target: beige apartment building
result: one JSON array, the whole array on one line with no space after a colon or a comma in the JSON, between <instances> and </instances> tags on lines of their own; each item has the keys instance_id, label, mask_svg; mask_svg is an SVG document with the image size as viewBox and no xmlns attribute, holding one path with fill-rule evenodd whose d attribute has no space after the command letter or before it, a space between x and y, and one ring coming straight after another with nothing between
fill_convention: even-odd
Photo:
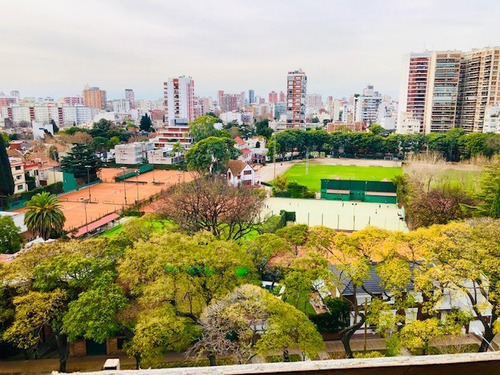
<instances>
[{"instance_id":1,"label":"beige apartment building","mask_svg":"<svg viewBox=\"0 0 500 375\"><path fill-rule=\"evenodd\" d=\"M421 133L444 132L456 127L462 127L468 132L483 132L485 107L500 103L500 84L499 71L500 47L488 47L467 52L457 51L428 51L406 55L403 64L403 77L400 92L397 132L404 133L404 121L413 120L419 120Z\"/></svg>"},{"instance_id":2,"label":"beige apartment building","mask_svg":"<svg viewBox=\"0 0 500 375\"><path fill-rule=\"evenodd\" d=\"M287 120L287 128L300 128L305 126L306 97L307 91L307 75L300 69L298 70L288 72L287 81L287 100L286 104Z\"/></svg>"}]
</instances>

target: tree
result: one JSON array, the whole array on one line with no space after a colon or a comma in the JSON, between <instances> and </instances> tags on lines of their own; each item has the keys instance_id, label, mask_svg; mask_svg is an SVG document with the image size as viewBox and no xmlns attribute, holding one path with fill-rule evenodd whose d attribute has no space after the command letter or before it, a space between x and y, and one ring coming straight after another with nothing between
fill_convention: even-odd
<instances>
[{"instance_id":1,"label":"tree","mask_svg":"<svg viewBox=\"0 0 500 375\"><path fill-rule=\"evenodd\" d=\"M53 127L53 134L55 134L59 132L59 128L55 122L55 120L53 119L51 119L50 122Z\"/></svg>"},{"instance_id":2,"label":"tree","mask_svg":"<svg viewBox=\"0 0 500 375\"><path fill-rule=\"evenodd\" d=\"M15 224L13 220L10 216L0 216L0 253L4 253L11 254L16 252L20 250L22 241L22 238L20 234L20 230Z\"/></svg>"},{"instance_id":3,"label":"tree","mask_svg":"<svg viewBox=\"0 0 500 375\"><path fill-rule=\"evenodd\" d=\"M432 339L437 339L444 336L445 333L441 325L441 323L436 317L424 320L416 320L410 323L408 323L400 330L399 337L402 345L406 347L413 352L420 352L423 356L429 353L430 344Z\"/></svg>"},{"instance_id":4,"label":"tree","mask_svg":"<svg viewBox=\"0 0 500 375\"><path fill-rule=\"evenodd\" d=\"M473 211L479 215L489 216L495 218L500 218L500 156L496 156L492 163L486 166L485 169L484 174L481 180L480 192L477 196L477 198L480 202L479 206L473 207Z\"/></svg>"},{"instance_id":5,"label":"tree","mask_svg":"<svg viewBox=\"0 0 500 375\"><path fill-rule=\"evenodd\" d=\"M192 355L200 355L205 354L210 360L211 365L216 365L216 356L234 355L240 363L247 363L257 354L265 356L279 348L283 351L284 361L289 361L288 349L298 348L310 357L314 357L324 345L321 337L313 325L304 314L272 295L264 289L251 285L242 285L222 299L214 300L204 311L200 319L203 330L203 336L195 345L191 351Z\"/></svg>"},{"instance_id":6,"label":"tree","mask_svg":"<svg viewBox=\"0 0 500 375\"><path fill-rule=\"evenodd\" d=\"M0 208L7 208L7 198L14 193L14 182L11 169L10 163L3 140L0 143Z\"/></svg>"},{"instance_id":7,"label":"tree","mask_svg":"<svg viewBox=\"0 0 500 375\"><path fill-rule=\"evenodd\" d=\"M188 166L190 169L206 175L213 176L218 174L226 170L227 164L230 159L236 159L241 154L241 150L234 148L234 142L231 138L208 137L190 147L185 156Z\"/></svg>"},{"instance_id":8,"label":"tree","mask_svg":"<svg viewBox=\"0 0 500 375\"><path fill-rule=\"evenodd\" d=\"M54 195L47 192L43 192L33 196L26 204L27 211L24 220L25 224L30 231L47 241L51 236L61 234L66 220L59 204L58 198Z\"/></svg>"},{"instance_id":9,"label":"tree","mask_svg":"<svg viewBox=\"0 0 500 375\"><path fill-rule=\"evenodd\" d=\"M203 230L209 231L218 238L238 240L256 228L265 197L265 193L261 190L243 186L235 187L228 185L226 181L221 179L213 179L204 177L190 182L173 186L166 195L160 210L167 217L171 218L183 229L191 233Z\"/></svg>"},{"instance_id":10,"label":"tree","mask_svg":"<svg viewBox=\"0 0 500 375\"><path fill-rule=\"evenodd\" d=\"M61 168L63 172L72 173L77 178L83 178L87 181L87 171L91 179L97 177L97 171L101 168L102 164L101 160L95 155L91 148L83 144L75 144L71 150L61 161Z\"/></svg>"},{"instance_id":11,"label":"tree","mask_svg":"<svg viewBox=\"0 0 500 375\"><path fill-rule=\"evenodd\" d=\"M479 351L486 351L496 332L500 331L500 297L498 280L500 280L500 219L475 219L465 223L452 223L445 225L436 225L429 228L420 230L419 245L423 250L423 254L417 286L434 301L438 300L447 291L465 296L474 313L476 319L482 324L484 331L484 338Z\"/></svg>"},{"instance_id":12,"label":"tree","mask_svg":"<svg viewBox=\"0 0 500 375\"><path fill-rule=\"evenodd\" d=\"M463 208L464 205L470 206L474 204L474 200L458 187L444 186L439 186L425 193L421 188L413 192L408 204L407 209L409 219L408 224L413 229L423 226L429 226L435 224L444 224L450 221L464 218L470 216Z\"/></svg>"},{"instance_id":13,"label":"tree","mask_svg":"<svg viewBox=\"0 0 500 375\"><path fill-rule=\"evenodd\" d=\"M368 128L370 132L374 135L384 135L386 134L386 130L380 125L375 123L372 123Z\"/></svg>"},{"instance_id":14,"label":"tree","mask_svg":"<svg viewBox=\"0 0 500 375\"><path fill-rule=\"evenodd\" d=\"M140 124L140 129L143 131L147 132L151 131L152 127L152 121L150 116L147 113L141 117Z\"/></svg>"},{"instance_id":15,"label":"tree","mask_svg":"<svg viewBox=\"0 0 500 375\"><path fill-rule=\"evenodd\" d=\"M246 245L246 250L252 259L254 265L259 275L261 280L263 280L266 274L272 273L272 268L269 264L271 260L275 258L279 254L287 252L290 252L291 248L290 244L284 239L272 233L266 233L256 237Z\"/></svg>"},{"instance_id":16,"label":"tree","mask_svg":"<svg viewBox=\"0 0 500 375\"><path fill-rule=\"evenodd\" d=\"M3 339L25 349L34 348L43 340L42 331L45 326L49 326L56 342L60 363L59 372L65 372L69 351L68 343L80 337L90 338L102 343L118 326L114 316L125 306L126 300L120 287L114 283L116 260L120 252L107 240L102 238L83 241L61 242L48 243L31 248L29 252L23 252L7 265L7 273L4 282L17 290L17 295L13 301L16 309L13 324L4 332Z\"/></svg>"},{"instance_id":17,"label":"tree","mask_svg":"<svg viewBox=\"0 0 500 375\"><path fill-rule=\"evenodd\" d=\"M127 252L120 266L120 281L129 291L131 312L123 317L124 324L129 326L133 334L130 347L139 362L151 353L159 353L168 349L182 349L197 336L196 329L193 325L199 326L202 310L216 298L222 298L236 286L256 280L252 263L242 247L231 241L218 240L208 232L201 232L191 236L178 232L166 232L154 235L147 241L138 240ZM172 334L167 333L172 323ZM180 347L175 342L187 343ZM166 327L160 327L164 322Z\"/></svg>"},{"instance_id":18,"label":"tree","mask_svg":"<svg viewBox=\"0 0 500 375\"><path fill-rule=\"evenodd\" d=\"M194 122L189 123L190 130L190 134L193 139L193 142L198 142L209 137L213 137L217 135L217 130L214 125L216 123L223 122L216 117L210 115L206 115L198 118L193 121Z\"/></svg>"},{"instance_id":19,"label":"tree","mask_svg":"<svg viewBox=\"0 0 500 375\"><path fill-rule=\"evenodd\" d=\"M270 139L272 135L273 131L269 126L269 120L267 119L263 119L263 120L255 122L255 134L261 136L262 136L267 139Z\"/></svg>"}]
</instances>

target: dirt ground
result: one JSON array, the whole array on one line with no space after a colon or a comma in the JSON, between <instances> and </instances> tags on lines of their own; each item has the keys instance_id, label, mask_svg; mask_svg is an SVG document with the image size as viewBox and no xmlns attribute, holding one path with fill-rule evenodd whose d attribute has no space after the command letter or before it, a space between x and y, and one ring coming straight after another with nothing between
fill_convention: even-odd
<instances>
[{"instance_id":1,"label":"dirt ground","mask_svg":"<svg viewBox=\"0 0 500 375\"><path fill-rule=\"evenodd\" d=\"M123 170L116 168L111 168L109 169L103 169L100 175L104 182L59 196L60 202L66 221L64 229L69 231L75 228L79 228L86 224L86 222L90 223L111 213L119 211L137 201L147 200L152 196L165 190L177 183L192 180L193 177L191 173L178 171L156 170L137 176L132 177L122 182L115 183L113 178Z\"/></svg>"}]
</instances>

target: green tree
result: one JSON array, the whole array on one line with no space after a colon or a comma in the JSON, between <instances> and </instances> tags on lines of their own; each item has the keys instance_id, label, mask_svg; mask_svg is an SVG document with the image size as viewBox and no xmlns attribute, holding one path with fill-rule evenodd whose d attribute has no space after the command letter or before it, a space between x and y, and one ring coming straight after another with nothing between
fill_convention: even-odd
<instances>
[{"instance_id":1,"label":"green tree","mask_svg":"<svg viewBox=\"0 0 500 375\"><path fill-rule=\"evenodd\" d=\"M45 240L49 239L53 235L59 235L62 231L66 220L60 206L57 196L53 195L48 192L43 192L33 196L26 204L27 211L25 214L24 222L28 229L33 233L41 237Z\"/></svg>"},{"instance_id":2,"label":"green tree","mask_svg":"<svg viewBox=\"0 0 500 375\"><path fill-rule=\"evenodd\" d=\"M231 138L208 137L195 144L186 152L185 156L188 166L190 169L206 175L213 176L225 171L227 167L227 164L230 159L236 159L242 152L234 147L234 142Z\"/></svg>"},{"instance_id":3,"label":"green tree","mask_svg":"<svg viewBox=\"0 0 500 375\"><path fill-rule=\"evenodd\" d=\"M260 121L255 122L255 134L261 136L265 137L266 139L270 139L273 133L273 131L269 126L269 119L265 119Z\"/></svg>"},{"instance_id":4,"label":"green tree","mask_svg":"<svg viewBox=\"0 0 500 375\"><path fill-rule=\"evenodd\" d=\"M210 360L211 365L216 365L216 356L234 355L240 363L248 363L257 353L266 356L277 349L283 350L284 361L289 361L288 349L298 349L313 358L324 347L323 340L313 325L304 314L287 304L260 287L249 285L243 285L238 287L231 293L221 299L215 300L204 310L200 320L203 331L203 335L190 352L195 355L206 355Z\"/></svg>"},{"instance_id":5,"label":"green tree","mask_svg":"<svg viewBox=\"0 0 500 375\"><path fill-rule=\"evenodd\" d=\"M2 142L0 142L0 208L7 208L7 198L14 193L14 182L13 178L9 159L7 154L5 145L2 138Z\"/></svg>"},{"instance_id":6,"label":"green tree","mask_svg":"<svg viewBox=\"0 0 500 375\"><path fill-rule=\"evenodd\" d=\"M492 163L486 166L481 182L480 192L477 196L477 198L481 203L477 206L473 208L476 213L480 215L489 216L495 218L500 218L500 156L496 156Z\"/></svg>"},{"instance_id":7,"label":"green tree","mask_svg":"<svg viewBox=\"0 0 500 375\"><path fill-rule=\"evenodd\" d=\"M15 224L13 220L10 216L0 216L0 253L4 253L11 254L16 252L20 250L22 241L22 238L20 234L20 230Z\"/></svg>"},{"instance_id":8,"label":"green tree","mask_svg":"<svg viewBox=\"0 0 500 375\"><path fill-rule=\"evenodd\" d=\"M432 339L437 339L444 336L445 333L441 323L436 317L424 320L416 320L410 323L408 323L400 330L399 337L402 345L406 347L412 352L424 355L429 354L430 345Z\"/></svg>"},{"instance_id":9,"label":"green tree","mask_svg":"<svg viewBox=\"0 0 500 375\"><path fill-rule=\"evenodd\" d=\"M88 146L83 144L75 144L71 150L61 161L61 170L64 172L73 174L77 178L83 178L87 181L87 171L89 172L89 176L91 180L97 177L97 171L102 167L102 162Z\"/></svg>"},{"instance_id":10,"label":"green tree","mask_svg":"<svg viewBox=\"0 0 500 375\"><path fill-rule=\"evenodd\" d=\"M419 245L423 250L419 277L416 281L416 286L421 289L423 294L429 296L430 302L434 303L441 298L447 290L463 295L474 312L475 317L483 326L485 340L481 343L480 351L486 351L496 332L500 332L500 295L499 291L500 269L500 219L474 219L467 223L461 222L450 223L446 225L436 225L429 228L419 230Z\"/></svg>"},{"instance_id":11,"label":"green tree","mask_svg":"<svg viewBox=\"0 0 500 375\"><path fill-rule=\"evenodd\" d=\"M214 126L215 123L223 122L216 117L210 115L206 115L198 118L189 124L190 130L190 134L193 139L195 143L207 138L217 136L218 131Z\"/></svg>"},{"instance_id":12,"label":"green tree","mask_svg":"<svg viewBox=\"0 0 500 375\"><path fill-rule=\"evenodd\" d=\"M252 263L242 247L231 241L218 240L207 232L198 233L191 237L179 232L166 232L162 234L153 235L147 242L140 240L132 248L127 251L119 269L121 282L130 291L131 301L131 313L124 316L134 334L130 347L139 362L144 358L149 361L149 353L157 353L170 349L184 349L187 345L175 346L166 326L160 329L158 319L173 325L172 334L176 335L176 342L189 343L196 334L196 329L191 325L199 325L199 320L202 310L216 298L222 298L236 286L256 280ZM159 343L157 332L153 327L158 327L159 333L166 339Z\"/></svg>"},{"instance_id":13,"label":"green tree","mask_svg":"<svg viewBox=\"0 0 500 375\"><path fill-rule=\"evenodd\" d=\"M368 127L368 130L374 135L380 135L382 136L386 134L386 131L381 125L374 123Z\"/></svg>"},{"instance_id":14,"label":"green tree","mask_svg":"<svg viewBox=\"0 0 500 375\"><path fill-rule=\"evenodd\" d=\"M147 132L151 131L152 127L152 121L150 116L147 113L141 117L140 124L140 129L143 131Z\"/></svg>"},{"instance_id":15,"label":"green tree","mask_svg":"<svg viewBox=\"0 0 500 375\"><path fill-rule=\"evenodd\" d=\"M120 287L114 284L116 261L121 252L107 240L102 238L83 241L55 242L37 246L21 254L8 264L4 282L17 290L17 295L14 299L15 313L13 324L4 332L3 339L23 349L33 349L41 342L43 327L49 325L55 338L60 363L59 372L65 372L69 351L69 342L81 337L103 342L118 326L115 316L125 306L126 300ZM29 281L20 284L19 280Z\"/></svg>"}]
</instances>

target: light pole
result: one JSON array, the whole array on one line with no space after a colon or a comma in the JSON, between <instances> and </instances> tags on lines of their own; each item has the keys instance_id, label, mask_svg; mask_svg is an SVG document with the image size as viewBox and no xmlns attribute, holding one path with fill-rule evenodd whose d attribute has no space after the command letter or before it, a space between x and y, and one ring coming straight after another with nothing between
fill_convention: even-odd
<instances>
[{"instance_id":1,"label":"light pole","mask_svg":"<svg viewBox=\"0 0 500 375\"><path fill-rule=\"evenodd\" d=\"M124 187L124 197L125 205L127 205L126 187L125 179L123 179ZM125 173L126 167L121 167L121 168L124 172L125 175Z\"/></svg>"},{"instance_id":2,"label":"light pole","mask_svg":"<svg viewBox=\"0 0 500 375\"><path fill-rule=\"evenodd\" d=\"M88 190L89 197L88 199L90 203L91 201L91 195L90 180L89 173L91 166L87 165L85 165L85 167L87 170L87 178Z\"/></svg>"},{"instance_id":3,"label":"light pole","mask_svg":"<svg viewBox=\"0 0 500 375\"><path fill-rule=\"evenodd\" d=\"M86 233L88 236L89 230L88 225L88 221L86 205L87 202L82 196L81 199L84 205L85 218L86 228Z\"/></svg>"},{"instance_id":4,"label":"light pole","mask_svg":"<svg viewBox=\"0 0 500 375\"><path fill-rule=\"evenodd\" d=\"M138 179L139 173L140 172L138 168L136 171L136 185L137 195L136 204L139 203L139 183Z\"/></svg>"}]
</instances>

